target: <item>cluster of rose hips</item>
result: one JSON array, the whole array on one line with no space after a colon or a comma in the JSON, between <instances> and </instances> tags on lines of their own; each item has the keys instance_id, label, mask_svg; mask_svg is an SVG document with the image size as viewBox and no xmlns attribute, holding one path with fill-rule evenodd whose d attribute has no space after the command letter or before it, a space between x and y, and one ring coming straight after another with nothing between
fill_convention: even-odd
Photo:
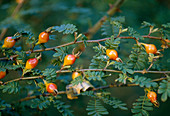
<instances>
[{"instance_id":1,"label":"cluster of rose hips","mask_svg":"<svg viewBox=\"0 0 170 116\"><path fill-rule=\"evenodd\" d=\"M6 37L4 40L4 45L3 43L2 48L12 48L15 44L18 38L16 39L11 38L13 37ZM29 59L28 59L25 66L25 70L31 69L35 68L38 63L38 59L36 58L31 58ZM49 38L49 33L47 32L41 32L39 35L38 42L35 44L38 45L39 44L48 42ZM4 78L6 75L6 71L4 72L5 71L0 71L0 79Z\"/></svg>"},{"instance_id":2,"label":"cluster of rose hips","mask_svg":"<svg viewBox=\"0 0 170 116\"><path fill-rule=\"evenodd\" d=\"M49 93L53 93L51 94L57 95L58 94L57 85L53 83L47 83L44 79L44 81L46 87L46 91ZM81 76L81 74L77 72L73 72L72 74L72 78L73 80L79 76Z\"/></svg>"},{"instance_id":3,"label":"cluster of rose hips","mask_svg":"<svg viewBox=\"0 0 170 116\"><path fill-rule=\"evenodd\" d=\"M79 57L80 53L78 53L74 55L74 53L70 54L69 54L65 56L63 65L61 69L66 66L70 66L70 65L74 64L75 60ZM26 63L25 68L23 71L23 75L24 75L24 71L35 68L37 66L38 62L38 59L40 58L31 58L29 59L28 59ZM116 50L112 49L107 49L106 51L106 55L108 56L110 60L116 60L114 61L122 62L122 61L118 56L118 54ZM47 43L49 39L49 36L50 32L49 32L43 31L45 32L41 32L39 35L38 41L35 45L41 44L43 43ZM4 43L2 47L3 48L11 48L15 45L16 41L15 39L12 39L12 37L6 37L4 41ZM156 54L158 52L156 46L152 44L148 44L140 43L145 46L146 51L149 55L149 53ZM57 95L57 88L56 84L52 83L49 83L45 82L47 92L52 93L56 93ZM75 71L72 75L72 79L76 79L75 78L81 75L80 73L76 72ZM1 71L0 74L0 79L4 78L6 74L6 72ZM148 92L148 98L151 99L151 102L154 102L154 97L149 97L150 95Z\"/></svg>"}]
</instances>

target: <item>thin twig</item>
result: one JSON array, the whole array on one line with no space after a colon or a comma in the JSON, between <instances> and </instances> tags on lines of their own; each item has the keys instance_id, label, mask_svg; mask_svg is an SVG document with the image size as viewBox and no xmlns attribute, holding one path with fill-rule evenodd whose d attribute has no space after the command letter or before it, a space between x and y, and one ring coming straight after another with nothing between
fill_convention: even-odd
<instances>
[{"instance_id":1,"label":"thin twig","mask_svg":"<svg viewBox=\"0 0 170 116\"><path fill-rule=\"evenodd\" d=\"M19 102L27 101L31 99L40 98L40 96L48 96L52 95L48 93L46 94L42 94L33 96L29 96L19 100ZM62 94L66 94L66 91L60 91L57 93L58 95Z\"/></svg>"},{"instance_id":2,"label":"thin twig","mask_svg":"<svg viewBox=\"0 0 170 116\"><path fill-rule=\"evenodd\" d=\"M103 71L110 72L121 73L123 72L118 70L104 69L77 69L76 71L80 72L89 71ZM170 71L147 71L144 73L151 73L162 74L166 73L164 74L169 73L170 73ZM60 71L56 71L56 73L68 73L73 71L67 70L61 70L63 71L58 72ZM142 73L143 75L143 70L137 70L139 71L134 71L134 73Z\"/></svg>"},{"instance_id":3,"label":"thin twig","mask_svg":"<svg viewBox=\"0 0 170 116\"><path fill-rule=\"evenodd\" d=\"M29 77L19 78L4 82L5 83L1 82L0 85L4 85L9 83L10 82L14 82L24 80L32 80L36 79L43 78L43 76L36 76L32 77ZM110 72L121 73L123 72L118 70L104 69L77 69L76 71L80 72L91 71L103 71ZM145 73L161 74L169 74L170 72L170 71L147 71ZM62 70L60 71L61 70L55 72L59 74L60 73L69 73L73 71L67 70ZM143 70L138 70L140 71L134 71L134 73L142 73L143 75Z\"/></svg>"},{"instance_id":4,"label":"thin twig","mask_svg":"<svg viewBox=\"0 0 170 116\"><path fill-rule=\"evenodd\" d=\"M40 49L32 51L32 53L34 53L46 51L53 51L56 49L54 48L59 48L71 45L76 44L82 43L85 41L75 41L77 42L72 42L57 46L49 48L44 49ZM91 40L87 40L87 43L96 43L108 40L109 39L111 38L102 38L104 39ZM141 36L145 38L156 39L161 40L161 38L159 37L150 36L144 35L145 36ZM134 39L134 37L128 36L123 36L118 38L122 39ZM0 60L8 60L9 58L7 57L2 57L4 58L0 58ZM12 57L11 55L10 59L12 59L18 56L19 55L13 55ZM26 54L30 54L30 51L26 51Z\"/></svg>"},{"instance_id":5,"label":"thin twig","mask_svg":"<svg viewBox=\"0 0 170 116\"><path fill-rule=\"evenodd\" d=\"M10 83L10 82L14 82L24 80L31 80L35 79L42 78L42 76L36 76L32 77L29 77L19 78L8 81L7 81L3 83L0 83L4 85Z\"/></svg>"},{"instance_id":6,"label":"thin twig","mask_svg":"<svg viewBox=\"0 0 170 116\"><path fill-rule=\"evenodd\" d=\"M128 87L139 86L139 84L124 84L120 83L122 84L112 84L105 86L98 87L91 90L86 90L89 91L95 91L105 89L116 87ZM33 96L29 96L19 100L19 102L27 101L32 99L39 98L41 96L48 96L52 95L48 93L46 94L42 94ZM158 78L160 79L155 79L150 82L156 82L167 79L168 78ZM59 95L64 94L66 94L66 91L59 91L58 93Z\"/></svg>"}]
</instances>

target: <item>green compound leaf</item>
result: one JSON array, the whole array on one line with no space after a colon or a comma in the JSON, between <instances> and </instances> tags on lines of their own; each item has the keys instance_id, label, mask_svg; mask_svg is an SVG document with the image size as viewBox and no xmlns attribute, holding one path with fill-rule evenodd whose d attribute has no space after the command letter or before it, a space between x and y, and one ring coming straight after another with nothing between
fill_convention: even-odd
<instances>
[{"instance_id":1,"label":"green compound leaf","mask_svg":"<svg viewBox=\"0 0 170 116\"><path fill-rule=\"evenodd\" d=\"M55 49L57 52L53 54L53 57L57 57L58 58L57 61L61 62L58 64L62 64L61 63L64 59L67 54L68 47L60 47L62 48L57 48Z\"/></svg>"},{"instance_id":2,"label":"green compound leaf","mask_svg":"<svg viewBox=\"0 0 170 116\"><path fill-rule=\"evenodd\" d=\"M101 69L105 68L105 65L106 67L108 57L103 55L99 56L93 56L93 60L92 58L89 68L92 69Z\"/></svg>"},{"instance_id":3,"label":"green compound leaf","mask_svg":"<svg viewBox=\"0 0 170 116\"><path fill-rule=\"evenodd\" d=\"M48 81L55 81L57 76L56 71L56 70L52 68L48 68L46 69L43 71L42 72L44 77L45 75L45 79Z\"/></svg>"},{"instance_id":4,"label":"green compound leaf","mask_svg":"<svg viewBox=\"0 0 170 116\"><path fill-rule=\"evenodd\" d=\"M168 78L167 80L162 80L162 83L161 81L159 86L158 93L161 94L162 94L161 99L164 103L168 98L169 96L170 98L170 78L168 75L167 79Z\"/></svg>"},{"instance_id":5,"label":"green compound leaf","mask_svg":"<svg viewBox=\"0 0 170 116\"><path fill-rule=\"evenodd\" d=\"M144 21L143 20L141 28L149 27L154 26L156 25L154 24L152 24L148 22Z\"/></svg>"},{"instance_id":6,"label":"green compound leaf","mask_svg":"<svg viewBox=\"0 0 170 116\"><path fill-rule=\"evenodd\" d=\"M53 25L52 30L57 31L61 33L62 32L64 34L73 34L76 30L77 32L77 29L75 25L71 24L64 24L60 26L54 26Z\"/></svg>"},{"instance_id":7,"label":"green compound leaf","mask_svg":"<svg viewBox=\"0 0 170 116\"><path fill-rule=\"evenodd\" d=\"M46 87L44 83L40 82L39 81L38 86L41 88L37 91L41 91L41 93L44 93L46 91Z\"/></svg>"},{"instance_id":8,"label":"green compound leaf","mask_svg":"<svg viewBox=\"0 0 170 116\"><path fill-rule=\"evenodd\" d=\"M37 75L42 75L41 70L37 69L33 69L29 72L32 72L32 75L36 75L39 76Z\"/></svg>"},{"instance_id":9,"label":"green compound leaf","mask_svg":"<svg viewBox=\"0 0 170 116\"><path fill-rule=\"evenodd\" d=\"M119 74L119 78L115 80L117 82L118 80L118 82L126 84L127 76L127 75L123 73L124 74Z\"/></svg>"},{"instance_id":10,"label":"green compound leaf","mask_svg":"<svg viewBox=\"0 0 170 116\"><path fill-rule=\"evenodd\" d=\"M37 40L34 36L34 34L30 31L20 31L19 33L23 36L21 37L26 37L27 39L26 40L26 44L34 44Z\"/></svg>"},{"instance_id":11,"label":"green compound leaf","mask_svg":"<svg viewBox=\"0 0 170 116\"><path fill-rule=\"evenodd\" d=\"M113 17L108 20L105 21L101 27L102 35L108 36L109 37L113 35L117 35L119 32L119 28L122 28L122 23L126 22L125 21L125 17L121 16L117 17Z\"/></svg>"},{"instance_id":12,"label":"green compound leaf","mask_svg":"<svg viewBox=\"0 0 170 116\"><path fill-rule=\"evenodd\" d=\"M134 48L133 46L133 51L131 51L131 54L129 56L129 62L128 60L127 65L130 67L128 68L135 69L140 69L138 70L142 69L146 68L146 67L148 60L148 55L144 50L143 51L141 47L135 44Z\"/></svg>"},{"instance_id":13,"label":"green compound leaf","mask_svg":"<svg viewBox=\"0 0 170 116\"><path fill-rule=\"evenodd\" d=\"M101 100L106 104L110 105L114 108L117 109L118 108L122 110L126 110L129 108L126 107L126 103L124 103L118 99L113 97L111 97L107 95L105 97L105 95L101 97L98 98Z\"/></svg>"},{"instance_id":14,"label":"green compound leaf","mask_svg":"<svg viewBox=\"0 0 170 116\"><path fill-rule=\"evenodd\" d=\"M31 108L39 108L40 110L44 110L43 109L48 107L50 105L50 101L49 100L47 97L40 96L40 98L36 98L32 100Z\"/></svg>"},{"instance_id":15,"label":"green compound leaf","mask_svg":"<svg viewBox=\"0 0 170 116\"><path fill-rule=\"evenodd\" d=\"M96 55L100 55L105 54L105 50L106 50L105 46L100 45L98 46L93 47L94 51L95 49L95 52L99 53Z\"/></svg>"},{"instance_id":16,"label":"green compound leaf","mask_svg":"<svg viewBox=\"0 0 170 116\"><path fill-rule=\"evenodd\" d=\"M105 107L103 106L102 105L100 101L96 99L94 100L90 100L88 103L88 105L86 109L88 111L88 115L97 116L105 115L109 114L109 113Z\"/></svg>"},{"instance_id":17,"label":"green compound leaf","mask_svg":"<svg viewBox=\"0 0 170 116\"><path fill-rule=\"evenodd\" d=\"M101 27L102 35L104 35L109 37L109 36L113 35L113 31L114 33L113 29L112 25L111 25L109 20L106 20Z\"/></svg>"},{"instance_id":18,"label":"green compound leaf","mask_svg":"<svg viewBox=\"0 0 170 116\"><path fill-rule=\"evenodd\" d=\"M83 73L85 74L85 75L88 80L96 80L101 81L102 79L103 76L104 78L104 73L102 72L98 72L92 71L94 72L88 71Z\"/></svg>"},{"instance_id":19,"label":"green compound leaf","mask_svg":"<svg viewBox=\"0 0 170 116\"><path fill-rule=\"evenodd\" d=\"M153 81L149 78L144 77L140 77L137 75L135 76L134 77L134 78L132 82L133 83L134 83L140 86L140 87L144 87L148 88L153 87L154 88L158 87L158 84L155 82L151 82Z\"/></svg>"},{"instance_id":20,"label":"green compound leaf","mask_svg":"<svg viewBox=\"0 0 170 116\"><path fill-rule=\"evenodd\" d=\"M5 71L6 69L11 70L15 70L20 68L24 68L25 67L21 64L17 65L12 64L15 62L11 61L0 61L0 70Z\"/></svg>"},{"instance_id":21,"label":"green compound leaf","mask_svg":"<svg viewBox=\"0 0 170 116\"><path fill-rule=\"evenodd\" d=\"M69 105L65 105L65 103L61 101L57 100L52 103L54 103L54 107L56 107L60 113L64 116L75 116L71 113L74 112L68 108L72 107Z\"/></svg>"},{"instance_id":22,"label":"green compound leaf","mask_svg":"<svg viewBox=\"0 0 170 116\"><path fill-rule=\"evenodd\" d=\"M111 38L112 39L107 39L105 43L106 47L106 48L111 49L117 49L120 43L120 38L114 39L113 35Z\"/></svg>"},{"instance_id":23,"label":"green compound leaf","mask_svg":"<svg viewBox=\"0 0 170 116\"><path fill-rule=\"evenodd\" d=\"M0 88L0 90L1 88L3 93L8 92L10 94L14 93L14 94L18 92L19 90L19 86L17 82L11 82L5 85L1 85Z\"/></svg>"},{"instance_id":24,"label":"green compound leaf","mask_svg":"<svg viewBox=\"0 0 170 116\"><path fill-rule=\"evenodd\" d=\"M129 35L137 39L145 40L144 39L137 31L136 32L133 28L129 27L128 27L128 31Z\"/></svg>"},{"instance_id":25,"label":"green compound leaf","mask_svg":"<svg viewBox=\"0 0 170 116\"><path fill-rule=\"evenodd\" d=\"M133 108L131 110L132 114L133 113L135 114L132 116L149 116L149 115L148 111L152 111L153 109L153 105L150 101L146 96L141 96L135 101L137 102L133 103Z\"/></svg>"},{"instance_id":26,"label":"green compound leaf","mask_svg":"<svg viewBox=\"0 0 170 116\"><path fill-rule=\"evenodd\" d=\"M83 82L83 80L84 80L82 76L80 76L76 77L73 81L72 79L71 84L73 84L74 87L74 85L78 85L78 84Z\"/></svg>"},{"instance_id":27,"label":"green compound leaf","mask_svg":"<svg viewBox=\"0 0 170 116\"><path fill-rule=\"evenodd\" d=\"M26 59L26 53L25 52L21 52L18 51L14 52L18 55L17 58L18 60L22 60L22 62L27 62L25 61Z\"/></svg>"},{"instance_id":28,"label":"green compound leaf","mask_svg":"<svg viewBox=\"0 0 170 116\"><path fill-rule=\"evenodd\" d=\"M89 96L93 98L96 98L102 101L106 104L111 106L115 109L119 108L119 109L123 110L127 110L126 103L124 103L120 100L114 97L111 97L109 92L106 92L94 93L94 91L87 91L80 94L83 95Z\"/></svg>"},{"instance_id":29,"label":"green compound leaf","mask_svg":"<svg viewBox=\"0 0 170 116\"><path fill-rule=\"evenodd\" d=\"M11 106L11 105L6 103L5 101L0 98L0 110L5 110L6 108L10 108Z\"/></svg>"},{"instance_id":30,"label":"green compound leaf","mask_svg":"<svg viewBox=\"0 0 170 116\"><path fill-rule=\"evenodd\" d=\"M166 23L168 24L163 24L161 25L165 28L170 28L170 23Z\"/></svg>"}]
</instances>

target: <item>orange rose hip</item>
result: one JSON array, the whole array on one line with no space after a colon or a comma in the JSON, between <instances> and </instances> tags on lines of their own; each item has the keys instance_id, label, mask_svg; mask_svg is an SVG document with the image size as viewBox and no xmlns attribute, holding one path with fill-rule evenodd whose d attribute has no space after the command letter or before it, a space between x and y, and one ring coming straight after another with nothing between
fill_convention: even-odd
<instances>
[{"instance_id":1,"label":"orange rose hip","mask_svg":"<svg viewBox=\"0 0 170 116\"><path fill-rule=\"evenodd\" d=\"M32 58L28 60L27 60L25 68L28 69L32 69L36 67L38 63L38 62L37 58Z\"/></svg>"},{"instance_id":2,"label":"orange rose hip","mask_svg":"<svg viewBox=\"0 0 170 116\"><path fill-rule=\"evenodd\" d=\"M66 66L74 64L75 60L76 60L76 56L74 55L73 55L69 54L71 55L66 55L64 59L64 63L63 66Z\"/></svg>"},{"instance_id":3,"label":"orange rose hip","mask_svg":"<svg viewBox=\"0 0 170 116\"><path fill-rule=\"evenodd\" d=\"M58 93L57 86L56 84L52 83L47 83L46 85L46 89L48 93L56 93L57 94Z\"/></svg>"},{"instance_id":4,"label":"orange rose hip","mask_svg":"<svg viewBox=\"0 0 170 116\"><path fill-rule=\"evenodd\" d=\"M153 44L143 44L145 47L147 53L150 54L148 53L156 54L157 53L157 49L155 45Z\"/></svg>"},{"instance_id":5,"label":"orange rose hip","mask_svg":"<svg viewBox=\"0 0 170 116\"><path fill-rule=\"evenodd\" d=\"M4 41L4 43L2 47L3 48L11 48L15 45L16 41L13 39L11 38L13 37L6 37Z\"/></svg>"},{"instance_id":6,"label":"orange rose hip","mask_svg":"<svg viewBox=\"0 0 170 116\"><path fill-rule=\"evenodd\" d=\"M6 71L4 72L5 71L0 71L0 79L4 78L6 75Z\"/></svg>"},{"instance_id":7,"label":"orange rose hip","mask_svg":"<svg viewBox=\"0 0 170 116\"><path fill-rule=\"evenodd\" d=\"M37 43L35 44L37 45L43 43L47 43L49 39L49 33L45 32L41 32L39 35L39 39Z\"/></svg>"},{"instance_id":8,"label":"orange rose hip","mask_svg":"<svg viewBox=\"0 0 170 116\"><path fill-rule=\"evenodd\" d=\"M81 74L77 72L73 72L72 74L72 78L73 80L79 76L81 76Z\"/></svg>"}]
</instances>

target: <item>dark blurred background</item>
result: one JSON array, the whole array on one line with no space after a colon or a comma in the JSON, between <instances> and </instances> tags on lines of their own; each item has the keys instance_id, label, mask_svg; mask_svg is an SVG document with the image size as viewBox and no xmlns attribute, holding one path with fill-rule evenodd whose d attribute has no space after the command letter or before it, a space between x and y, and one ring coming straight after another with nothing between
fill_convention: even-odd
<instances>
[{"instance_id":1,"label":"dark blurred background","mask_svg":"<svg viewBox=\"0 0 170 116\"><path fill-rule=\"evenodd\" d=\"M8 28L8 30L4 37L14 35L17 31L24 30L31 30L37 38L39 33L43 31L49 27L54 25L58 25L70 23L76 25L79 33L85 33L92 26L103 16L104 16L109 8L109 4L114 4L116 0L26 0L23 6L14 19L10 19L9 15L10 16L17 5L16 0L0 0L0 29ZM125 16L126 20L124 24L125 27L130 26L137 30L140 34L148 34L148 29L141 29L141 23L144 21L150 22L156 24L158 27L169 22L170 22L170 0L125 0L118 11L114 16ZM118 98L124 102L127 103L128 111L122 111L118 109L113 109L112 107L105 105L109 112L111 116L128 116L133 114L130 111L132 104L140 95L144 95L143 89L138 87L124 87L120 88L112 88L107 90L111 92L111 95ZM66 95L62 95L63 97L61 100L71 105L71 109L74 110L74 114L77 116L81 115L86 116L87 112L85 111L89 97L81 96L76 100L67 100ZM96 55L92 47L98 44L90 44L86 49L81 56L74 65L76 67L88 68L93 55ZM72 35L66 36L56 33L54 33L52 37L54 37L44 46L49 47L56 46L68 42L75 40ZM23 116L30 115L61 115L56 109L51 106L49 108L42 111L33 110L28 107L24 112L18 110ZM22 91L20 94L9 95L0 93L0 97L8 103L18 100L26 96L29 91L35 88L28 84ZM131 50L131 47L134 41L128 40L122 40L120 45L119 54L122 59L126 61L129 54ZM160 108L154 108L154 112L150 112L151 116L156 116L165 115L169 114L169 110L170 100L168 99L165 103L161 102L159 94L158 96L158 100L160 103ZM51 63L52 55L55 53L51 51L51 52L43 52L43 56L41 61L36 68L43 70L47 67L54 67ZM20 73L13 71L9 71L9 74L2 80L4 81L16 78L20 76ZM161 59L161 63L167 64L162 67L168 68L167 60L169 57L168 50L164 50L165 57ZM28 50L29 46L24 44L24 40L22 40L16 44L16 48L17 47L21 46L23 50ZM69 74L65 74L60 76L60 78L65 78L68 83L71 79L71 73ZM105 38L101 34L100 29L93 37L92 39ZM60 91L65 89L66 83L57 81ZM162 75L147 74L146 76L152 78L152 79L161 77ZM108 78L105 80L109 83L114 81L117 75L113 75L114 78ZM160 41L156 40L155 39L154 44L156 44L157 48L161 48L160 45ZM144 41L148 43L153 43L153 40L148 39ZM70 53L76 45L72 45L69 50ZM27 83L21 82L21 85L25 85ZM39 47L34 48L39 50Z\"/></svg>"}]
</instances>

